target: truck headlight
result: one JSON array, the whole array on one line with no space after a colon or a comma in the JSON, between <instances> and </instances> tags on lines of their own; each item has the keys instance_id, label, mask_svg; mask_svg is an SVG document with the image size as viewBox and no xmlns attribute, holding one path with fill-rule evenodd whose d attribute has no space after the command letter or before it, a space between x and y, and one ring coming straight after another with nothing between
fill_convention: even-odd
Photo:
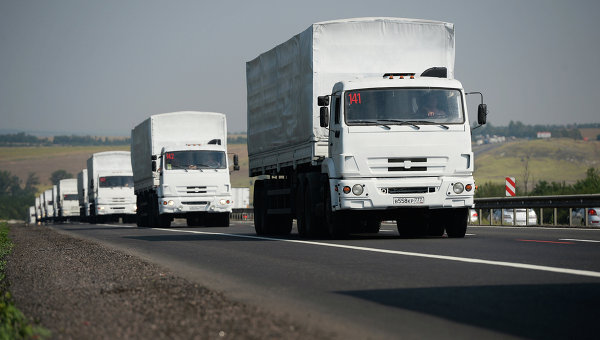
<instances>
[{"instance_id":1,"label":"truck headlight","mask_svg":"<svg viewBox=\"0 0 600 340\"><path fill-rule=\"evenodd\" d=\"M453 190L455 194L461 194L464 190L464 186L463 184L459 182L460 183L455 183L453 186Z\"/></svg>"},{"instance_id":2,"label":"truck headlight","mask_svg":"<svg viewBox=\"0 0 600 340\"><path fill-rule=\"evenodd\" d=\"M363 186L359 184L355 184L352 188L352 192L357 196L361 195L362 194L364 190Z\"/></svg>"},{"instance_id":3,"label":"truck headlight","mask_svg":"<svg viewBox=\"0 0 600 340\"><path fill-rule=\"evenodd\" d=\"M230 204L230 200L221 199L219 202L220 205L226 205Z\"/></svg>"}]
</instances>

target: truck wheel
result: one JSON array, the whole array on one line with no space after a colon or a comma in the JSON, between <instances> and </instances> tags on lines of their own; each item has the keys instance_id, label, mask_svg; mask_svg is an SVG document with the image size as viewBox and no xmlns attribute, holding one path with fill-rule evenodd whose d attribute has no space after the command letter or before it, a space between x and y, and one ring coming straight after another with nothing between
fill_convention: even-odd
<instances>
[{"instance_id":1,"label":"truck wheel","mask_svg":"<svg viewBox=\"0 0 600 340\"><path fill-rule=\"evenodd\" d=\"M366 226L365 231L368 233L379 233L381 225L381 221L373 219L368 219L366 222Z\"/></svg>"},{"instance_id":2,"label":"truck wheel","mask_svg":"<svg viewBox=\"0 0 600 340\"><path fill-rule=\"evenodd\" d=\"M468 212L468 208L459 208L457 209L452 209L448 215L448 221L446 227L446 232L449 238L463 238L466 233L469 213Z\"/></svg>"},{"instance_id":3,"label":"truck wheel","mask_svg":"<svg viewBox=\"0 0 600 340\"><path fill-rule=\"evenodd\" d=\"M399 235L404 238L413 238L426 236L428 231L428 222L426 217L424 213L420 211L412 211L407 214L396 220L397 228Z\"/></svg>"},{"instance_id":4,"label":"truck wheel","mask_svg":"<svg viewBox=\"0 0 600 340\"><path fill-rule=\"evenodd\" d=\"M264 180L259 180L255 182L253 199L254 205L254 221L255 231L257 235L264 235L266 231L264 227L265 221L266 210L264 207L265 203L266 195L263 194L264 190Z\"/></svg>"},{"instance_id":5,"label":"truck wheel","mask_svg":"<svg viewBox=\"0 0 600 340\"><path fill-rule=\"evenodd\" d=\"M329 190L325 190L324 196L324 207L325 223L327 228L328 236L333 239L344 238L348 236L349 232L346 224L346 220L342 212L333 212L331 209L331 199L330 195Z\"/></svg>"},{"instance_id":6,"label":"truck wheel","mask_svg":"<svg viewBox=\"0 0 600 340\"><path fill-rule=\"evenodd\" d=\"M230 222L230 218L229 213L219 213L217 214L209 214L209 216L207 216L208 222L207 224L212 227L229 227Z\"/></svg>"},{"instance_id":7,"label":"truck wheel","mask_svg":"<svg viewBox=\"0 0 600 340\"><path fill-rule=\"evenodd\" d=\"M298 232L301 237L308 237L307 233L306 224L305 210L304 205L304 191L305 185L303 177L299 177L298 185L296 188L295 196L296 214L297 226Z\"/></svg>"},{"instance_id":8,"label":"truck wheel","mask_svg":"<svg viewBox=\"0 0 600 340\"><path fill-rule=\"evenodd\" d=\"M312 198L311 186L307 185L306 184L304 192L304 222L305 236L311 238L317 237L319 233L319 224L316 217L315 205L316 205Z\"/></svg>"},{"instance_id":9,"label":"truck wheel","mask_svg":"<svg viewBox=\"0 0 600 340\"><path fill-rule=\"evenodd\" d=\"M439 237L443 236L447 220L447 216L444 212L444 210L434 210L429 212L429 219L428 228L427 232L428 236Z\"/></svg>"}]
</instances>

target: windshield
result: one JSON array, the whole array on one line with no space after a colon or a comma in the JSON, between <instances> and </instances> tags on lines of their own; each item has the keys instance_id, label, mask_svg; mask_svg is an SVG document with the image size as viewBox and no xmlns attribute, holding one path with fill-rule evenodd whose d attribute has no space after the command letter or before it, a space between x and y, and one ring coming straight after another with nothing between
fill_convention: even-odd
<instances>
[{"instance_id":1,"label":"windshield","mask_svg":"<svg viewBox=\"0 0 600 340\"><path fill-rule=\"evenodd\" d=\"M99 187L103 188L122 187L133 187L133 176L107 176L103 177L99 177Z\"/></svg>"},{"instance_id":2,"label":"windshield","mask_svg":"<svg viewBox=\"0 0 600 340\"><path fill-rule=\"evenodd\" d=\"M201 169L226 169L226 156L224 151L210 151L196 150L194 151L188 151L166 152L165 155L165 166L167 170L184 169L188 170Z\"/></svg>"},{"instance_id":3,"label":"windshield","mask_svg":"<svg viewBox=\"0 0 600 340\"><path fill-rule=\"evenodd\" d=\"M464 119L461 91L455 89L409 88L397 88L395 89L371 89L348 91L345 96L345 120L348 125L361 125L384 124L389 125L397 123L408 122L425 124L438 123L442 124L463 123Z\"/></svg>"},{"instance_id":4,"label":"windshield","mask_svg":"<svg viewBox=\"0 0 600 340\"><path fill-rule=\"evenodd\" d=\"M65 194L64 196L63 194L63 199L66 200L71 200L78 201L78 195L76 194Z\"/></svg>"}]
</instances>

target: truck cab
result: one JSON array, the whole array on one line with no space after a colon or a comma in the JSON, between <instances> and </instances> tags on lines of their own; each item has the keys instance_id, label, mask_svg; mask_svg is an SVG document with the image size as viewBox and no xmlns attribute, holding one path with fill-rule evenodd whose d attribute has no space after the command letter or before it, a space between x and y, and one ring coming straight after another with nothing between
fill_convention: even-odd
<instances>
[{"instance_id":1,"label":"truck cab","mask_svg":"<svg viewBox=\"0 0 600 340\"><path fill-rule=\"evenodd\" d=\"M381 77L342 81L335 84L331 96L318 98L321 109L321 126L329 129L328 157L321 163L321 171L329 177L330 201L331 211L361 212L362 217L365 210L380 217L373 219L375 225L385 215L397 220L399 227L405 221L407 225L417 225L423 232L422 224L443 226L437 230L428 230L429 234L436 235L443 233L445 220L456 220L457 236L464 235L467 207L473 207L475 185L473 175L474 160L471 145L471 137L465 93L459 81L442 77L417 76L413 73L398 74L388 73ZM452 236L454 229L446 225L445 230ZM410 227L398 229L410 234Z\"/></svg>"},{"instance_id":2,"label":"truck cab","mask_svg":"<svg viewBox=\"0 0 600 340\"><path fill-rule=\"evenodd\" d=\"M322 163L322 171L329 175L334 210L355 209L386 209L398 207L422 207L437 208L472 205L474 192L473 167L473 157L470 141L470 128L462 85L457 80L425 77L417 78L412 75L401 76L386 75L386 78L341 82L334 86L330 101L329 142L329 159Z\"/></svg>"},{"instance_id":3,"label":"truck cab","mask_svg":"<svg viewBox=\"0 0 600 340\"><path fill-rule=\"evenodd\" d=\"M232 204L228 158L226 151L222 146L215 144L202 145L198 144L186 144L163 147L158 161L160 166L157 170L159 177L159 185L157 189L159 202L159 214L184 214L192 212L205 212L229 214L232 210Z\"/></svg>"},{"instance_id":4,"label":"truck cab","mask_svg":"<svg viewBox=\"0 0 600 340\"><path fill-rule=\"evenodd\" d=\"M131 172L121 172L109 171L107 172L99 171L92 183L96 182L93 187L96 205L94 207L96 216L101 220L104 215L131 215L135 214L136 206L133 188L133 176Z\"/></svg>"}]
</instances>

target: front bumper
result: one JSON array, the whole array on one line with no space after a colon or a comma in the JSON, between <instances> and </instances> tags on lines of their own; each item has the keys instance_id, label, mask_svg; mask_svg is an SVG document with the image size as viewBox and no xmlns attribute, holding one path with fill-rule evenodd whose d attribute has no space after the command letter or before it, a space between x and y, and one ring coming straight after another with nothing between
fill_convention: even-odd
<instances>
[{"instance_id":1,"label":"front bumper","mask_svg":"<svg viewBox=\"0 0 600 340\"><path fill-rule=\"evenodd\" d=\"M136 203L131 203L129 204L101 204L96 207L96 215L131 215L136 214Z\"/></svg>"},{"instance_id":2,"label":"front bumper","mask_svg":"<svg viewBox=\"0 0 600 340\"><path fill-rule=\"evenodd\" d=\"M222 196L198 197L181 197L171 196L159 198L158 204L160 214L181 214L201 212L212 213L231 213L233 201L231 195L220 195Z\"/></svg>"},{"instance_id":3,"label":"front bumper","mask_svg":"<svg viewBox=\"0 0 600 340\"><path fill-rule=\"evenodd\" d=\"M395 178L367 178L345 179L340 180L330 179L330 190L333 210L384 210L400 208L447 208L474 207L474 180L472 176L456 176L452 177ZM469 183L472 189L458 194L453 191L454 183L461 183L466 187ZM351 189L349 193L344 193L343 188L348 187L352 189L356 184L362 186L362 193L356 195Z\"/></svg>"}]
</instances>

